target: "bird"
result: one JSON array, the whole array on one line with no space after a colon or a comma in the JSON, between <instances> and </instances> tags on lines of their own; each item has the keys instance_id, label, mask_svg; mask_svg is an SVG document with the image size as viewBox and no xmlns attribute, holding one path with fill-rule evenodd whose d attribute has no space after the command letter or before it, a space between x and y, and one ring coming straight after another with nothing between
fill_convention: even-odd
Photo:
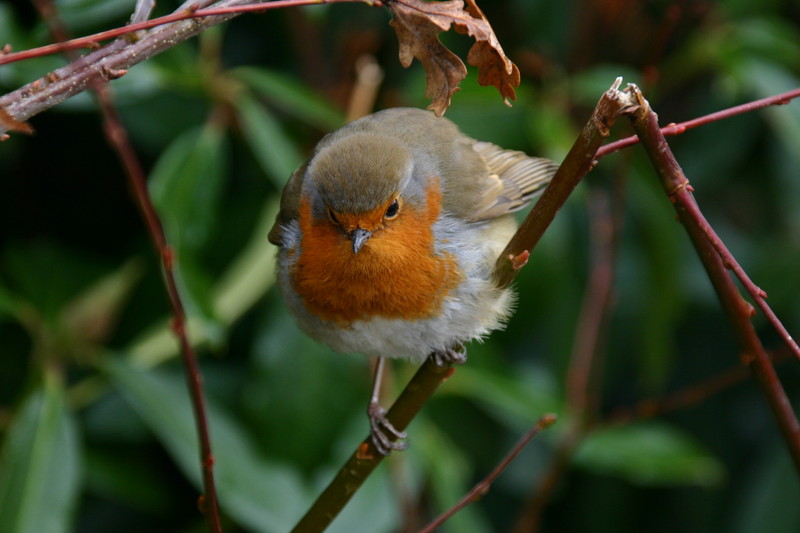
<instances>
[{"instance_id":1,"label":"bird","mask_svg":"<svg viewBox=\"0 0 800 533\"><path fill-rule=\"evenodd\" d=\"M510 315L515 299L511 288L499 288L493 281L494 264L518 227L512 213L527 206L547 186L558 167L555 162L468 137L452 121L417 108L390 108L364 116L321 138L308 159L293 173L282 191L280 209L268 238L277 248L277 281L286 305L305 334L338 352L362 354L378 358L375 382L368 409L372 440L381 454L406 448L406 434L392 427L377 399L383 358L401 357L418 362L431 355L438 364L465 362L464 345L502 327Z\"/></svg>"}]
</instances>

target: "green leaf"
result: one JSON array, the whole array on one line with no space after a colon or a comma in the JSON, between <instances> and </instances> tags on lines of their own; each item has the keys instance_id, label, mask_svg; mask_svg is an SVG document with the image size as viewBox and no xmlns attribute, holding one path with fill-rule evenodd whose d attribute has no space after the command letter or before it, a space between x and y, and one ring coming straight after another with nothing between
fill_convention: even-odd
<instances>
[{"instance_id":1,"label":"green leaf","mask_svg":"<svg viewBox=\"0 0 800 533\"><path fill-rule=\"evenodd\" d=\"M279 122L258 102L243 92L235 101L246 140L263 170L275 185L280 188L284 185L293 171L300 165L302 158L299 152L293 143L289 141Z\"/></svg>"},{"instance_id":2,"label":"green leaf","mask_svg":"<svg viewBox=\"0 0 800 533\"><path fill-rule=\"evenodd\" d=\"M306 503L310 498L302 486L297 473L283 464L268 461L258 454L250 438L239 424L209 398L206 402L212 437L217 492L225 513L254 531L281 532L288 530L302 514ZM193 414L184 380L179 376L153 371L142 371L131 366L119 357L108 356L105 367L117 388L163 444L187 477L200 489L201 483L198 444Z\"/></svg>"},{"instance_id":3,"label":"green leaf","mask_svg":"<svg viewBox=\"0 0 800 533\"><path fill-rule=\"evenodd\" d=\"M3 252L1 261L8 280L8 286L18 304L30 304L44 320L54 321L70 301L84 290L98 277L106 273L105 266L93 257L82 255L79 251L47 241L37 240L25 244L8 246Z\"/></svg>"},{"instance_id":4,"label":"green leaf","mask_svg":"<svg viewBox=\"0 0 800 533\"><path fill-rule=\"evenodd\" d=\"M70 522L79 494L80 457L77 431L71 415L67 410L62 385L56 378L48 377L42 387L34 392L23 405L9 428L0 462L0 533L58 533L68 531Z\"/></svg>"},{"instance_id":5,"label":"green leaf","mask_svg":"<svg viewBox=\"0 0 800 533\"><path fill-rule=\"evenodd\" d=\"M189 315L200 315L208 322L205 326L210 332L215 329L213 322L214 316L210 293L211 279L200 264L199 253L217 226L218 207L221 197L227 157L222 129L210 124L204 128L191 130L174 141L158 161L150 176L150 190L154 204L161 217L168 241L177 254L176 277ZM213 336L219 337L220 331Z\"/></svg>"},{"instance_id":6,"label":"green leaf","mask_svg":"<svg viewBox=\"0 0 800 533\"><path fill-rule=\"evenodd\" d=\"M119 450L87 449L85 459L85 475L87 491L110 500L124 501L133 507L156 513L169 514L170 505L177 505L176 498L170 487L162 482L156 471L134 455L121 459ZM129 421L131 417L119 421L123 423Z\"/></svg>"},{"instance_id":7,"label":"green leaf","mask_svg":"<svg viewBox=\"0 0 800 533\"><path fill-rule=\"evenodd\" d=\"M534 370L529 373L522 372L516 376L509 376L496 371L480 369L466 365L459 368L456 374L441 387L439 394L459 394L478 402L498 419L514 430L525 430L544 413L553 412L562 412L561 403L557 398L553 385L547 382L547 373Z\"/></svg>"},{"instance_id":8,"label":"green leaf","mask_svg":"<svg viewBox=\"0 0 800 533\"><path fill-rule=\"evenodd\" d=\"M213 323L200 317L189 317L187 328L191 344L195 346L218 339L220 326L225 327L229 326L256 303L274 283L275 275L274 249L266 245L268 232L277 212L277 202L271 201L266 204L249 240L238 256L231 261L226 272L220 276L212 293L213 316L219 322ZM151 367L177 355L177 346L168 321L164 321L134 341L125 351L131 355L131 359L140 367Z\"/></svg>"},{"instance_id":9,"label":"green leaf","mask_svg":"<svg viewBox=\"0 0 800 533\"><path fill-rule=\"evenodd\" d=\"M254 340L252 351L252 365L241 384L242 400L247 419L257 427L280 427L282 438L265 443L265 448L269 453L308 467L325 463L330 454L331 438L339 434L344 423L355 412L359 414L363 433L367 427L364 411L369 393L365 358L347 357L332 353L330 349L314 341L302 333L276 294L272 293L264 303L270 311L258 325L259 336ZM297 442L304 442L303 446L297 446Z\"/></svg>"},{"instance_id":10,"label":"green leaf","mask_svg":"<svg viewBox=\"0 0 800 533\"><path fill-rule=\"evenodd\" d=\"M580 446L575 456L576 464L594 472L622 477L635 484L651 486L670 485L688 485L711 486L718 484L724 476L722 464L707 452L691 437L676 429L664 424L648 422L601 429L590 434Z\"/></svg>"},{"instance_id":11,"label":"green leaf","mask_svg":"<svg viewBox=\"0 0 800 533\"><path fill-rule=\"evenodd\" d=\"M136 260L130 260L118 269L101 277L64 306L61 322L74 338L90 342L100 342L107 339L117 322L118 317L141 275L142 267ZM0 313L2 310L2 294L0 294Z\"/></svg>"},{"instance_id":12,"label":"green leaf","mask_svg":"<svg viewBox=\"0 0 800 533\"><path fill-rule=\"evenodd\" d=\"M17 308L14 297L7 288L0 284L0 321L6 318L14 316Z\"/></svg>"},{"instance_id":13,"label":"green leaf","mask_svg":"<svg viewBox=\"0 0 800 533\"><path fill-rule=\"evenodd\" d=\"M282 74L261 68L245 67L240 67L230 71L231 75L249 85L253 90L267 98L278 107L297 118L317 127L326 132L340 127L344 121L342 113L330 105L328 101L309 90L306 85L300 83Z\"/></svg>"},{"instance_id":14,"label":"green leaf","mask_svg":"<svg viewBox=\"0 0 800 533\"><path fill-rule=\"evenodd\" d=\"M206 242L217 222L217 213L227 160L222 129L209 125L203 128L190 130L178 138L168 147L155 166L149 178L150 193L163 222L172 245L179 248L179 252L188 251L195 252Z\"/></svg>"}]
</instances>

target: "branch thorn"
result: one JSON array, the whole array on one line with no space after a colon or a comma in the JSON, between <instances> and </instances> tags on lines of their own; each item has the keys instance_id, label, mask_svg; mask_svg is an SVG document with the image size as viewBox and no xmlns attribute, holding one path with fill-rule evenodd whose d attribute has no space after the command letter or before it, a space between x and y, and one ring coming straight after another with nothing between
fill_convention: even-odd
<instances>
[{"instance_id":1,"label":"branch thorn","mask_svg":"<svg viewBox=\"0 0 800 533\"><path fill-rule=\"evenodd\" d=\"M516 255L510 254L507 256L512 265L513 270L518 270L525 266L529 259L531 253L527 250L523 250L520 254Z\"/></svg>"}]
</instances>

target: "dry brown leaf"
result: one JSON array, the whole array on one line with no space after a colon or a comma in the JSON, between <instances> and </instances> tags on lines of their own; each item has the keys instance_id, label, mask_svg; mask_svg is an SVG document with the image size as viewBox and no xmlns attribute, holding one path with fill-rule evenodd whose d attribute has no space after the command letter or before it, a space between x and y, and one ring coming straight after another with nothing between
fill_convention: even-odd
<instances>
[{"instance_id":1,"label":"dry brown leaf","mask_svg":"<svg viewBox=\"0 0 800 533\"><path fill-rule=\"evenodd\" d=\"M480 25L466 26L467 33L475 38L476 42L469 51L467 59L469 64L479 68L478 81L480 85L492 85L496 87L504 99L506 104L510 105L509 99L514 101L516 97L514 88L520 85L520 73L518 68L505 54L496 36L484 14L473 0L466 0L468 12L478 21L485 23L485 29ZM481 31L480 37L472 33L472 27ZM461 31L461 27L457 22L455 31Z\"/></svg>"},{"instance_id":2,"label":"dry brown leaf","mask_svg":"<svg viewBox=\"0 0 800 533\"><path fill-rule=\"evenodd\" d=\"M421 0L390 0L385 3L394 15L391 24L398 35L400 63L407 68L415 57L424 65L427 81L426 96L431 99L430 108L440 117L449 106L452 95L459 89L458 85L468 72L462 61L439 41L438 34L454 26L457 32L468 35L475 39L475 43L468 53L467 61L479 69L478 80L481 85L495 85L508 105L508 99L515 99L514 87L518 86L520 81L519 70L505 55L489 22L473 0L467 0L466 10L463 0L452 0L441 2L428 2Z\"/></svg>"},{"instance_id":3,"label":"dry brown leaf","mask_svg":"<svg viewBox=\"0 0 800 533\"><path fill-rule=\"evenodd\" d=\"M426 96L432 100L428 107L434 111L437 116L441 116L450 105L451 97L459 88L458 86L467 74L467 70L461 59L443 45L438 38L438 33L450 29L454 17L463 12L463 1L455 0L433 4L435 11L427 11L428 4L419 0L407 0L403 1L393 1L387 4L394 16L390 23L394 28L398 37L400 62L405 67L409 67L415 56L422 64L426 73Z\"/></svg>"}]
</instances>

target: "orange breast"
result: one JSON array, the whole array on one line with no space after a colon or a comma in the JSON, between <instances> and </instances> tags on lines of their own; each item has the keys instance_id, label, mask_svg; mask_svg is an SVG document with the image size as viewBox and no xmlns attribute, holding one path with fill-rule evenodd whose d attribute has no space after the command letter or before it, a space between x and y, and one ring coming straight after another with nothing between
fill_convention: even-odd
<instances>
[{"instance_id":1,"label":"orange breast","mask_svg":"<svg viewBox=\"0 0 800 533\"><path fill-rule=\"evenodd\" d=\"M461 280L453 258L449 254L439 255L434 254L432 227L440 212L441 193L435 181L427 190L427 211L423 212L407 203L398 217L376 231L359 253L353 253L352 242L329 220L312 220L310 202L306 199L301 200L299 219L302 235L301 252L291 272L294 286L309 311L323 319L344 324L377 316L411 320L429 317L439 309L443 299Z\"/></svg>"}]
</instances>

